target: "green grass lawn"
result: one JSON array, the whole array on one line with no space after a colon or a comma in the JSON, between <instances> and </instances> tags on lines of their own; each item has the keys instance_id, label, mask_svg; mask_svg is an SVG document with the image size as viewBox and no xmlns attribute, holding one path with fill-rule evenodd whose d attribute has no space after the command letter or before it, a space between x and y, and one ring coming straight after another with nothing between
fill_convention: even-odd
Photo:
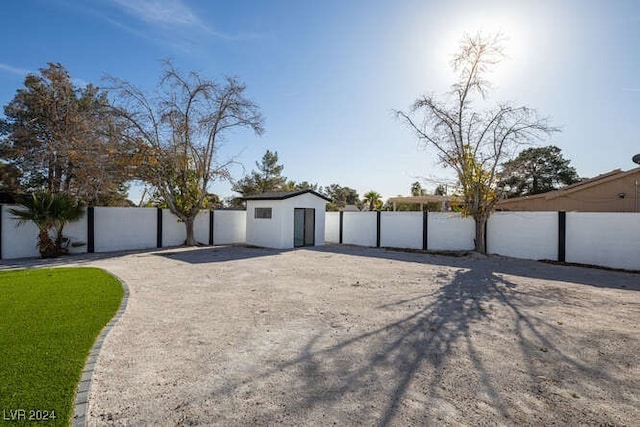
<instances>
[{"instance_id":1,"label":"green grass lawn","mask_svg":"<svg viewBox=\"0 0 640 427\"><path fill-rule=\"evenodd\" d=\"M38 425L68 425L72 413L75 393L88 354L98 334L118 310L124 291L118 280L102 270L95 268L53 268L0 272L0 423L5 423L20 410L25 410L28 418L30 411L55 411L56 421L40 421Z\"/></svg>"}]
</instances>

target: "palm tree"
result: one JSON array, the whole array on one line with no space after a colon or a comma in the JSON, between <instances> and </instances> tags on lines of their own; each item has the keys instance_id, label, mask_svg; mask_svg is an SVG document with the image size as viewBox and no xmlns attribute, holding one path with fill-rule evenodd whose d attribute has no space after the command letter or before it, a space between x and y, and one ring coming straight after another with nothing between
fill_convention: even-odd
<instances>
[{"instance_id":1,"label":"palm tree","mask_svg":"<svg viewBox=\"0 0 640 427\"><path fill-rule=\"evenodd\" d=\"M368 210L371 211L378 210L382 207L382 203L381 196L377 191L372 190L364 194L363 199L364 204L368 205Z\"/></svg>"},{"instance_id":2,"label":"palm tree","mask_svg":"<svg viewBox=\"0 0 640 427\"><path fill-rule=\"evenodd\" d=\"M53 194L42 189L24 198L19 204L25 209L10 209L11 213L19 219L18 226L31 221L38 227L39 232L37 245L40 253L43 258L57 257L67 252L66 248L68 241L63 235L63 228L69 222L77 221L83 216L84 212L81 204L70 196L63 193ZM51 233L53 230L53 239Z\"/></svg>"},{"instance_id":3,"label":"palm tree","mask_svg":"<svg viewBox=\"0 0 640 427\"><path fill-rule=\"evenodd\" d=\"M55 238L56 247L62 253L66 252L66 246L68 246L68 239L63 236L63 229L66 224L70 222L75 222L81 219L84 214L84 209L80 201L79 201L65 193L60 193L54 196L54 203L52 204L51 213L54 222Z\"/></svg>"}]
</instances>

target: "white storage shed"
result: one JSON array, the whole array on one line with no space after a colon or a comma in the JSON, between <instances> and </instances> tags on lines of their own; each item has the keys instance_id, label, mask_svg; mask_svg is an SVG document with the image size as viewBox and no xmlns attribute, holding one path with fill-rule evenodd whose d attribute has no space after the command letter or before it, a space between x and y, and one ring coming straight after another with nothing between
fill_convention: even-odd
<instances>
[{"instance_id":1,"label":"white storage shed","mask_svg":"<svg viewBox=\"0 0 640 427\"><path fill-rule=\"evenodd\" d=\"M304 190L293 192L275 192L249 196L245 197L247 210L246 221L246 243L252 245L280 249L287 249L296 247L324 245L326 204L330 199L312 190Z\"/></svg>"}]
</instances>

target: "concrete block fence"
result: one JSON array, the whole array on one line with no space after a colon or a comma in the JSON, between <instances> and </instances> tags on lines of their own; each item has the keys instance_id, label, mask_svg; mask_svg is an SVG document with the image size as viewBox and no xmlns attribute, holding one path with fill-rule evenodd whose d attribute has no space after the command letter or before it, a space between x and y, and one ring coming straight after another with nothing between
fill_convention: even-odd
<instances>
[{"instance_id":1,"label":"concrete block fence","mask_svg":"<svg viewBox=\"0 0 640 427\"><path fill-rule=\"evenodd\" d=\"M526 259L559 261L633 270L640 270L640 213L517 212L495 212L488 220L485 239L488 253ZM326 241L331 243L350 244L365 246L431 250L470 250L474 248L475 225L473 220L455 213L443 212L326 212Z\"/></svg>"},{"instance_id":2,"label":"concrete block fence","mask_svg":"<svg viewBox=\"0 0 640 427\"><path fill-rule=\"evenodd\" d=\"M489 219L486 232L487 253L527 259L544 259L633 270L640 270L640 213L514 212L495 212ZM448 212L327 212L325 218L325 241L363 246L434 250L472 250L474 246L475 225L472 219ZM101 252L169 247L182 244L185 239L185 227L168 209L97 207L88 209L82 219L65 227L65 235L77 242L85 242L84 246L70 249L72 253ZM195 223L196 240L209 245L246 243L246 211L204 210L198 216ZM8 210L15 206L1 205L0 210L0 260L39 256L36 245L38 231L31 222L17 228L17 221Z\"/></svg>"},{"instance_id":3,"label":"concrete block fence","mask_svg":"<svg viewBox=\"0 0 640 427\"><path fill-rule=\"evenodd\" d=\"M375 247L389 247L415 249L442 250L470 250L474 248L474 232L475 228L473 220L455 213L437 212L326 212L325 241L330 242Z\"/></svg>"},{"instance_id":4,"label":"concrete block fence","mask_svg":"<svg viewBox=\"0 0 640 427\"><path fill-rule=\"evenodd\" d=\"M185 240L186 235L185 226L168 209L146 208L96 207L87 209L82 219L78 222L70 223L65 226L64 233L73 242L81 242L85 245L75 248L70 248L70 253L86 253L158 248L181 245ZM196 241L206 244L232 244L245 242L246 215L244 211L204 210L197 216L194 227ZM38 230L33 223L28 222L18 227L18 221L8 210L18 206L0 205L0 259L13 259L39 256L37 245Z\"/></svg>"}]
</instances>

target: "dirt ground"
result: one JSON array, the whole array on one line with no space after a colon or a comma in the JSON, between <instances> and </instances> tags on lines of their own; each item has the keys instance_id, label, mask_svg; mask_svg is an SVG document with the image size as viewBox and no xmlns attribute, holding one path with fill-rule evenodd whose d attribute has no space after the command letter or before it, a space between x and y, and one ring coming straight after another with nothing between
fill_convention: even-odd
<instances>
[{"instance_id":1,"label":"dirt ground","mask_svg":"<svg viewBox=\"0 0 640 427\"><path fill-rule=\"evenodd\" d=\"M169 250L108 257L86 263L106 268L126 281L132 293L124 316L107 337L96 367L89 405L90 425L441 425L539 425L562 424L635 425L640 418L640 275L477 255L458 258L343 246L329 246L307 250L283 251L236 247Z\"/></svg>"}]
</instances>

